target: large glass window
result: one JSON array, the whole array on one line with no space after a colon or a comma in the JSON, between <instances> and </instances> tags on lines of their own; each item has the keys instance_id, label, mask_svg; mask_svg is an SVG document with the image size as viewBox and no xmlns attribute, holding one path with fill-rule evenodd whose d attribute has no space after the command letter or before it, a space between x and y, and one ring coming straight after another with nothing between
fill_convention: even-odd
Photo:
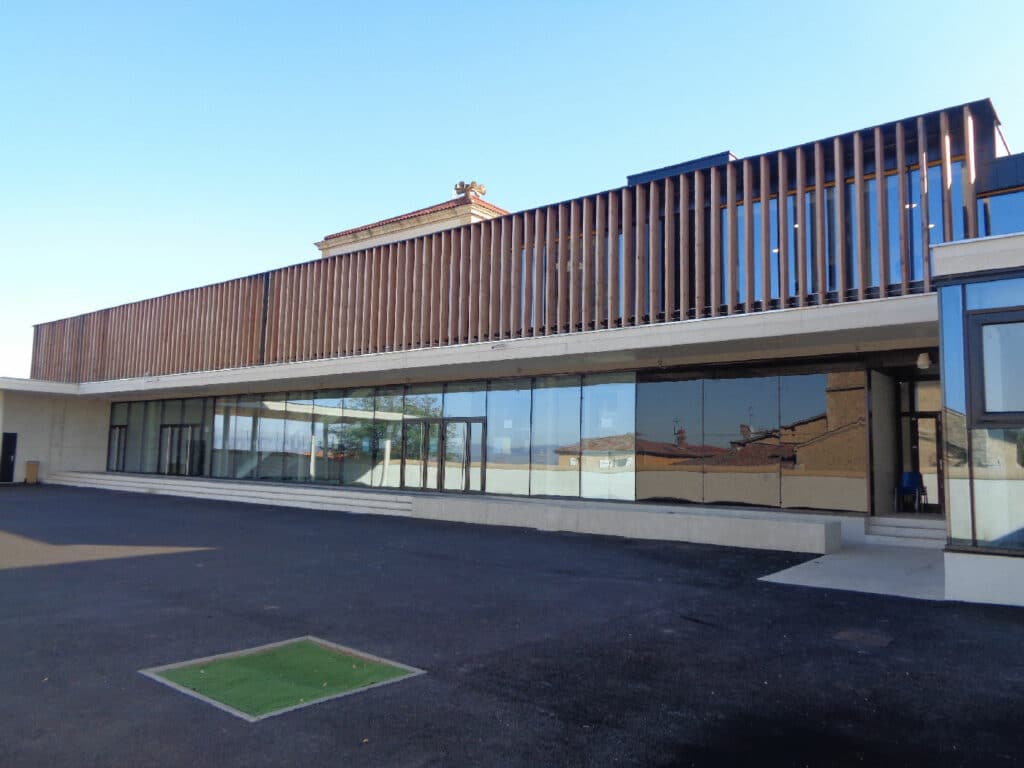
<instances>
[{"instance_id":1,"label":"large glass window","mask_svg":"<svg viewBox=\"0 0 1024 768\"><path fill-rule=\"evenodd\" d=\"M345 452L343 440L344 429L343 416L343 393L335 391L317 392L313 404L313 430L312 447L315 457L312 468L312 480L316 482L340 483L342 478L342 467Z\"/></svg>"},{"instance_id":2,"label":"large glass window","mask_svg":"<svg viewBox=\"0 0 1024 768\"><path fill-rule=\"evenodd\" d=\"M486 487L487 493L529 495L530 488L531 381L527 379L491 382L487 397Z\"/></svg>"},{"instance_id":3,"label":"large glass window","mask_svg":"<svg viewBox=\"0 0 1024 768\"><path fill-rule=\"evenodd\" d=\"M782 468L781 489L781 506L859 511L868 511L866 400L864 371L780 376L780 421L778 450Z\"/></svg>"},{"instance_id":4,"label":"large glass window","mask_svg":"<svg viewBox=\"0 0 1024 768\"><path fill-rule=\"evenodd\" d=\"M213 477L230 477L230 454L228 446L228 438L235 399L231 397L220 397L215 399L213 419L212 472Z\"/></svg>"},{"instance_id":5,"label":"large glass window","mask_svg":"<svg viewBox=\"0 0 1024 768\"><path fill-rule=\"evenodd\" d=\"M273 480L280 481L285 479L284 462L284 446L286 399L285 394L270 394L263 397L259 413L258 436L257 444L259 461L257 478L263 480Z\"/></svg>"},{"instance_id":6,"label":"large glass window","mask_svg":"<svg viewBox=\"0 0 1024 768\"><path fill-rule=\"evenodd\" d=\"M163 401L148 401L145 403L142 457L140 471L147 473L155 473L158 469L159 445L160 430Z\"/></svg>"},{"instance_id":7,"label":"large glass window","mask_svg":"<svg viewBox=\"0 0 1024 768\"><path fill-rule=\"evenodd\" d=\"M441 467L443 396L439 385L413 386L407 388L404 407L403 456L403 486L411 489L438 490L440 486Z\"/></svg>"},{"instance_id":8,"label":"large glass window","mask_svg":"<svg viewBox=\"0 0 1024 768\"><path fill-rule=\"evenodd\" d=\"M988 429L975 429L971 431L972 447L973 495L975 514L975 532L978 544L1009 549L1024 549L1024 429L992 428Z\"/></svg>"},{"instance_id":9,"label":"large glass window","mask_svg":"<svg viewBox=\"0 0 1024 768\"><path fill-rule=\"evenodd\" d=\"M374 398L374 429L376 444L372 477L372 486L377 487L398 488L401 483L401 447L403 411L403 387L377 389Z\"/></svg>"},{"instance_id":10,"label":"large glass window","mask_svg":"<svg viewBox=\"0 0 1024 768\"><path fill-rule=\"evenodd\" d=\"M589 498L634 500L635 496L635 401L636 395L635 374L630 373L585 376L582 388L582 408L580 454L581 478L581 496Z\"/></svg>"},{"instance_id":11,"label":"large glass window","mask_svg":"<svg viewBox=\"0 0 1024 768\"><path fill-rule=\"evenodd\" d=\"M703 380L678 380L671 375L655 374L642 377L637 384L636 413L636 493L637 499L703 501L703 460L706 454L703 432Z\"/></svg>"},{"instance_id":12,"label":"large glass window","mask_svg":"<svg viewBox=\"0 0 1024 768\"><path fill-rule=\"evenodd\" d=\"M230 476L239 479L255 479L259 460L259 454L257 445L258 423L262 401L257 396L241 396L237 400L232 411L226 443L228 448L230 460Z\"/></svg>"},{"instance_id":13,"label":"large glass window","mask_svg":"<svg viewBox=\"0 0 1024 768\"><path fill-rule=\"evenodd\" d=\"M772 506L780 505L780 467L778 377L706 380L704 395L704 431L710 454L704 460L704 495L706 501L743 503Z\"/></svg>"},{"instance_id":14,"label":"large glass window","mask_svg":"<svg viewBox=\"0 0 1024 768\"><path fill-rule=\"evenodd\" d=\"M983 234L988 236L1012 234L1024 231L1024 189L984 198L980 201L981 205L982 217L981 225Z\"/></svg>"},{"instance_id":15,"label":"large glass window","mask_svg":"<svg viewBox=\"0 0 1024 768\"><path fill-rule=\"evenodd\" d=\"M942 348L941 352L943 399L942 423L945 455L944 473L945 487L945 506L951 541L968 542L972 540L971 523L970 481L968 459L966 404L966 387L963 327L963 287L957 285L942 287L939 292Z\"/></svg>"},{"instance_id":16,"label":"large glass window","mask_svg":"<svg viewBox=\"0 0 1024 768\"><path fill-rule=\"evenodd\" d=\"M312 427L314 401L312 393L290 393L286 405L283 448L284 458L284 479L288 481L309 482L315 473L315 451Z\"/></svg>"},{"instance_id":17,"label":"large glass window","mask_svg":"<svg viewBox=\"0 0 1024 768\"><path fill-rule=\"evenodd\" d=\"M531 459L531 495L578 496L580 489L579 479L580 463L580 378L576 376L537 378L534 385L533 400Z\"/></svg>"},{"instance_id":18,"label":"large glass window","mask_svg":"<svg viewBox=\"0 0 1024 768\"><path fill-rule=\"evenodd\" d=\"M656 499L855 509L864 508L864 380L861 372L729 379L680 379L678 374L644 374L626 373L434 385L124 403L112 405L108 468L283 482L323 482L379 487L607 499Z\"/></svg>"},{"instance_id":19,"label":"large glass window","mask_svg":"<svg viewBox=\"0 0 1024 768\"><path fill-rule=\"evenodd\" d=\"M483 475L485 459L484 446L486 423L486 406L487 394L485 381L447 385L444 395L443 409L445 424L444 489L455 491L481 491L483 487Z\"/></svg>"},{"instance_id":20,"label":"large glass window","mask_svg":"<svg viewBox=\"0 0 1024 768\"><path fill-rule=\"evenodd\" d=\"M125 456L128 416L128 403L114 403L111 408L111 418L108 442L108 452L107 467L108 471L125 471Z\"/></svg>"},{"instance_id":21,"label":"large glass window","mask_svg":"<svg viewBox=\"0 0 1024 768\"><path fill-rule=\"evenodd\" d=\"M983 392L985 412L1024 412L1024 342L1024 321L984 325L981 332L984 387Z\"/></svg>"},{"instance_id":22,"label":"large glass window","mask_svg":"<svg viewBox=\"0 0 1024 768\"><path fill-rule=\"evenodd\" d=\"M972 423L994 426L1015 426L1024 424L1024 389L1021 385L1024 367L1024 310L1016 310L979 312L968 315L971 348L973 356L979 360L970 366L972 401Z\"/></svg>"},{"instance_id":23,"label":"large glass window","mask_svg":"<svg viewBox=\"0 0 1024 768\"><path fill-rule=\"evenodd\" d=\"M374 404L373 391L370 387L347 392L343 404L343 420L340 438L344 451L342 466L342 482L347 485L369 486L371 482L375 438L374 427Z\"/></svg>"},{"instance_id":24,"label":"large glass window","mask_svg":"<svg viewBox=\"0 0 1024 768\"><path fill-rule=\"evenodd\" d=\"M145 415L145 402L133 402L128 404L128 411L124 468L126 472L142 472L142 461Z\"/></svg>"}]
</instances>

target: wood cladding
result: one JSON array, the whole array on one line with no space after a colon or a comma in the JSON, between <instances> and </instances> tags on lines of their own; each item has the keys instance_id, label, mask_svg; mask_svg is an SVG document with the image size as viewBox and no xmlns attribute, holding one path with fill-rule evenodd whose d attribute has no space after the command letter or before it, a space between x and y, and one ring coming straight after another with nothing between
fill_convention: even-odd
<instances>
[{"instance_id":1,"label":"wood cladding","mask_svg":"<svg viewBox=\"0 0 1024 768\"><path fill-rule=\"evenodd\" d=\"M32 378L73 382L121 379L304 361L631 326L907 294L931 289L926 253L929 240L952 239L954 220L962 216L964 237L977 236L975 177L982 128L969 106L708 168L700 169L444 231L35 326ZM941 183L930 188L919 167L936 164Z\"/></svg>"}]
</instances>

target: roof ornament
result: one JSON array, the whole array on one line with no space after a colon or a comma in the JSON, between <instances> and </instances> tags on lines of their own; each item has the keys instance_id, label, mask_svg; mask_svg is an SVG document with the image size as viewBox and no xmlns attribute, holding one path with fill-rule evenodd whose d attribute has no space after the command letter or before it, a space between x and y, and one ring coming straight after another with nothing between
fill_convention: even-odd
<instances>
[{"instance_id":1,"label":"roof ornament","mask_svg":"<svg viewBox=\"0 0 1024 768\"><path fill-rule=\"evenodd\" d=\"M486 193L486 187L482 184L480 184L474 180L467 184L465 181L459 181L454 188L456 195L462 195L467 198L478 197L483 197Z\"/></svg>"}]
</instances>

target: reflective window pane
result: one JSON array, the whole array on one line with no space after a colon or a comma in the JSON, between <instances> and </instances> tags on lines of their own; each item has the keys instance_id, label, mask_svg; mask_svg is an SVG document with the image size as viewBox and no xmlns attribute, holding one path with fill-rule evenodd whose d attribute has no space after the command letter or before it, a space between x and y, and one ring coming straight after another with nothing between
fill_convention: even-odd
<instances>
[{"instance_id":1,"label":"reflective window pane","mask_svg":"<svg viewBox=\"0 0 1024 768\"><path fill-rule=\"evenodd\" d=\"M974 477L973 490L977 540L980 545L1014 549L1024 549L1024 429L977 429L972 431L972 465Z\"/></svg>"},{"instance_id":2,"label":"reflective window pane","mask_svg":"<svg viewBox=\"0 0 1024 768\"><path fill-rule=\"evenodd\" d=\"M257 442L258 424L262 402L257 396L240 396L233 407L226 441L230 460L230 476L239 479L252 479L256 478L259 459Z\"/></svg>"},{"instance_id":3,"label":"reflective window pane","mask_svg":"<svg viewBox=\"0 0 1024 768\"><path fill-rule=\"evenodd\" d=\"M1024 231L1024 190L1018 190L1014 192L984 198L982 202L983 222L983 233L988 236L1014 234Z\"/></svg>"},{"instance_id":4,"label":"reflective window pane","mask_svg":"<svg viewBox=\"0 0 1024 768\"><path fill-rule=\"evenodd\" d=\"M709 447L704 463L704 501L743 503L771 506L778 506L780 502L779 398L778 376L746 379L709 379L705 381L704 400L704 418L705 440Z\"/></svg>"},{"instance_id":5,"label":"reflective window pane","mask_svg":"<svg viewBox=\"0 0 1024 768\"><path fill-rule=\"evenodd\" d=\"M125 443L125 472L142 472L142 433L145 427L145 402L128 402L128 430Z\"/></svg>"},{"instance_id":6,"label":"reflective window pane","mask_svg":"<svg viewBox=\"0 0 1024 768\"><path fill-rule=\"evenodd\" d=\"M667 376L649 376L637 382L636 415L636 493L638 499L667 499L699 502L703 501L703 460L706 454L703 432L703 382L699 380L680 381Z\"/></svg>"},{"instance_id":7,"label":"reflective window pane","mask_svg":"<svg viewBox=\"0 0 1024 768\"><path fill-rule=\"evenodd\" d=\"M531 411L531 383L528 379L492 383L487 396L487 441L486 492L491 493L525 495L529 494Z\"/></svg>"},{"instance_id":8,"label":"reflective window pane","mask_svg":"<svg viewBox=\"0 0 1024 768\"><path fill-rule=\"evenodd\" d=\"M212 459L211 473L213 477L230 477L230 452L228 446L228 437L235 400L233 397L220 397L215 399L214 408Z\"/></svg>"},{"instance_id":9,"label":"reflective window pane","mask_svg":"<svg viewBox=\"0 0 1024 768\"><path fill-rule=\"evenodd\" d=\"M984 389L984 410L989 413L1006 412L1024 412L1024 327L1024 321L983 325L981 333Z\"/></svg>"},{"instance_id":10,"label":"reflective window pane","mask_svg":"<svg viewBox=\"0 0 1024 768\"><path fill-rule=\"evenodd\" d=\"M581 484L580 495L589 498L634 500L635 496L635 413L636 386L634 373L586 376L582 386Z\"/></svg>"},{"instance_id":11,"label":"reflective window pane","mask_svg":"<svg viewBox=\"0 0 1024 768\"><path fill-rule=\"evenodd\" d=\"M579 496L580 444L580 380L578 376L537 378L534 384L531 440L531 495Z\"/></svg>"},{"instance_id":12,"label":"reflective window pane","mask_svg":"<svg viewBox=\"0 0 1024 768\"><path fill-rule=\"evenodd\" d=\"M1024 278L1012 278L974 283L966 286L967 310L991 309L1024 305Z\"/></svg>"},{"instance_id":13,"label":"reflective window pane","mask_svg":"<svg viewBox=\"0 0 1024 768\"><path fill-rule=\"evenodd\" d=\"M310 482L315 472L315 459L314 440L312 426L314 401L311 393L290 393L286 406L286 414L283 449L284 455L284 477L285 481Z\"/></svg>"},{"instance_id":14,"label":"reflective window pane","mask_svg":"<svg viewBox=\"0 0 1024 768\"><path fill-rule=\"evenodd\" d=\"M312 466L311 481L340 484L342 476L342 465L344 460L343 431L343 394L338 391L316 392L313 404L313 427L312 448L316 457Z\"/></svg>"},{"instance_id":15,"label":"reflective window pane","mask_svg":"<svg viewBox=\"0 0 1024 768\"><path fill-rule=\"evenodd\" d=\"M377 388L374 400L374 429L376 444L371 484L376 487L400 488L401 472L401 445L403 410L403 387Z\"/></svg>"},{"instance_id":16,"label":"reflective window pane","mask_svg":"<svg viewBox=\"0 0 1024 768\"><path fill-rule=\"evenodd\" d=\"M260 408L259 415L257 447L259 461L257 479L282 481L285 475L284 460L284 447L286 394L270 394L263 397Z\"/></svg>"},{"instance_id":17,"label":"reflective window pane","mask_svg":"<svg viewBox=\"0 0 1024 768\"><path fill-rule=\"evenodd\" d=\"M128 422L128 403L124 402L119 403L114 403L111 407L111 426L125 426Z\"/></svg>"},{"instance_id":18,"label":"reflective window pane","mask_svg":"<svg viewBox=\"0 0 1024 768\"><path fill-rule=\"evenodd\" d=\"M462 490L478 492L482 490L484 463L484 426L486 419L486 406L487 394L485 382L471 382L448 385L445 389L443 408L446 425L445 465L444 484L445 490Z\"/></svg>"},{"instance_id":19,"label":"reflective window pane","mask_svg":"<svg viewBox=\"0 0 1024 768\"><path fill-rule=\"evenodd\" d=\"M158 471L159 446L160 429L163 403L159 401L147 401L145 405L142 457L140 471L148 473L154 473Z\"/></svg>"},{"instance_id":20,"label":"reflective window pane","mask_svg":"<svg viewBox=\"0 0 1024 768\"><path fill-rule=\"evenodd\" d=\"M339 431L340 438L344 453L342 465L342 482L347 485L369 486L371 482L375 438L374 427L374 407L373 390L369 388L350 390L344 398L342 427Z\"/></svg>"},{"instance_id":21,"label":"reflective window pane","mask_svg":"<svg viewBox=\"0 0 1024 768\"><path fill-rule=\"evenodd\" d=\"M865 376L863 371L780 376L780 419L778 452L782 467L781 500L783 507L827 509L866 512L868 508L868 466Z\"/></svg>"}]
</instances>

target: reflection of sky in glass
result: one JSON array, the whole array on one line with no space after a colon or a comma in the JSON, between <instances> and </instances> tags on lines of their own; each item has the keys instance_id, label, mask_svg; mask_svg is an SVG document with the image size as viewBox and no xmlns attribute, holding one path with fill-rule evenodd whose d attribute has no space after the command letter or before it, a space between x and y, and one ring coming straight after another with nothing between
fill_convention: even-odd
<instances>
[{"instance_id":1,"label":"reflection of sky in glass","mask_svg":"<svg viewBox=\"0 0 1024 768\"><path fill-rule=\"evenodd\" d=\"M516 383L493 387L487 394L487 447L489 460L527 462L529 458L531 420L531 381L527 379Z\"/></svg>"},{"instance_id":2,"label":"reflection of sky in glass","mask_svg":"<svg viewBox=\"0 0 1024 768\"><path fill-rule=\"evenodd\" d=\"M574 444L579 441L580 431L580 392L579 377L568 376L551 379L538 379L533 394L533 406L532 435L534 460L540 459L557 447ZM553 456L543 460L557 463L557 459Z\"/></svg>"},{"instance_id":3,"label":"reflection of sky in glass","mask_svg":"<svg viewBox=\"0 0 1024 768\"><path fill-rule=\"evenodd\" d=\"M748 425L753 433L777 429L779 421L778 377L763 377L765 378L708 380L705 385L704 432L705 444L728 448L730 441L741 439L740 425Z\"/></svg>"},{"instance_id":4,"label":"reflection of sky in glass","mask_svg":"<svg viewBox=\"0 0 1024 768\"><path fill-rule=\"evenodd\" d=\"M940 332L943 391L943 400L947 409L961 413L966 413L966 405L963 334L962 329L962 286L948 286L940 289L939 294L941 326Z\"/></svg>"},{"instance_id":5,"label":"reflection of sky in glass","mask_svg":"<svg viewBox=\"0 0 1024 768\"><path fill-rule=\"evenodd\" d=\"M583 387L582 422L582 433L584 438L615 436L630 434L635 431L634 405L635 401L635 386L633 374L614 374L606 376L587 376Z\"/></svg>"},{"instance_id":6,"label":"reflection of sky in glass","mask_svg":"<svg viewBox=\"0 0 1024 768\"><path fill-rule=\"evenodd\" d=\"M1014 278L1010 279L981 282L967 285L967 310L991 309L1020 306L1024 301L1024 278Z\"/></svg>"},{"instance_id":7,"label":"reflection of sky in glass","mask_svg":"<svg viewBox=\"0 0 1024 768\"><path fill-rule=\"evenodd\" d=\"M985 235L1001 235L1017 233L1024 231L1024 189L1012 193L985 198L983 210L988 209L985 223Z\"/></svg>"},{"instance_id":8,"label":"reflection of sky in glass","mask_svg":"<svg viewBox=\"0 0 1024 768\"><path fill-rule=\"evenodd\" d=\"M1021 353L1024 348L1024 322L985 325L982 330L985 410L991 412L1009 412L1024 411L1024 387L1020 386L1024 378L1024 357Z\"/></svg>"},{"instance_id":9,"label":"reflection of sky in glass","mask_svg":"<svg viewBox=\"0 0 1024 768\"><path fill-rule=\"evenodd\" d=\"M808 375L793 375L780 377L780 423L787 426L826 413L826 396L827 374L810 374Z\"/></svg>"},{"instance_id":10,"label":"reflection of sky in glass","mask_svg":"<svg viewBox=\"0 0 1024 768\"><path fill-rule=\"evenodd\" d=\"M675 444L676 430L685 430L685 437L688 444L699 445L703 443L702 420L702 380L680 381L641 382L637 384L636 426L637 438L665 444Z\"/></svg>"},{"instance_id":11,"label":"reflection of sky in glass","mask_svg":"<svg viewBox=\"0 0 1024 768\"><path fill-rule=\"evenodd\" d=\"M444 396L443 410L446 417L483 417L486 412L486 382L474 382L467 384L449 385L446 389Z\"/></svg>"}]
</instances>

